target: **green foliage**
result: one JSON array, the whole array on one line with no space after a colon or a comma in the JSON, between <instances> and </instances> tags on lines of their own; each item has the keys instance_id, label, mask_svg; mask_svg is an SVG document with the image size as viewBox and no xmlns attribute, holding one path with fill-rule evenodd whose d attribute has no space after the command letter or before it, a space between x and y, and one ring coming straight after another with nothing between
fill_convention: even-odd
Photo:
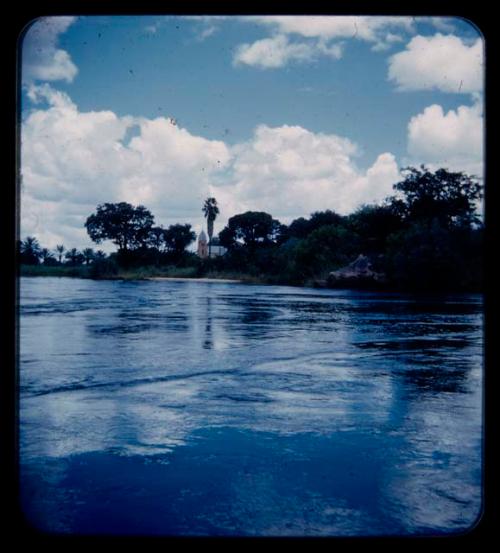
<instances>
[{"instance_id":1,"label":"green foliage","mask_svg":"<svg viewBox=\"0 0 500 553\"><path fill-rule=\"evenodd\" d=\"M178 256L196 239L196 235L194 231L192 231L190 224L175 224L169 226L168 229L164 230L163 236L164 242L168 250L172 252Z\"/></svg>"},{"instance_id":2,"label":"green foliage","mask_svg":"<svg viewBox=\"0 0 500 553\"><path fill-rule=\"evenodd\" d=\"M53 255L48 248L42 248L40 251L40 256L44 265L52 265L55 260L54 256Z\"/></svg>"},{"instance_id":3,"label":"green foliage","mask_svg":"<svg viewBox=\"0 0 500 553\"><path fill-rule=\"evenodd\" d=\"M205 200L202 210L204 215L207 219L207 231L209 238L209 258L211 253L211 246L212 238L213 234L214 222L216 218L219 213L219 207L218 209L216 198L210 197Z\"/></svg>"},{"instance_id":4,"label":"green foliage","mask_svg":"<svg viewBox=\"0 0 500 553\"><path fill-rule=\"evenodd\" d=\"M263 212L258 212L249 211L234 216L229 219L227 227L219 234L219 238L222 245L228 248L234 248L239 243L253 251L259 244L269 245L272 242L276 242L282 229L281 223L277 220L273 219L270 214Z\"/></svg>"},{"instance_id":5,"label":"green foliage","mask_svg":"<svg viewBox=\"0 0 500 553\"><path fill-rule=\"evenodd\" d=\"M116 204L106 203L97 207L96 212L88 217L86 221L85 226L90 237L95 243L100 243L104 240L110 240L118 246L119 250L125 251L138 248L147 244L151 229L154 222L154 216L143 206L139 206L135 207L125 202L121 202Z\"/></svg>"},{"instance_id":6,"label":"green foliage","mask_svg":"<svg viewBox=\"0 0 500 553\"><path fill-rule=\"evenodd\" d=\"M390 236L386 258L386 269L391 282L396 288L427 291L431 290L448 291L472 289L481 289L482 267L481 242L480 231L467 232L448 229L437 219L414 222L406 229Z\"/></svg>"},{"instance_id":7,"label":"green foliage","mask_svg":"<svg viewBox=\"0 0 500 553\"><path fill-rule=\"evenodd\" d=\"M358 250L357 242L358 238L353 232L343 226L333 224L331 225L321 226L308 235L306 239L300 240L295 247L294 257L295 259L295 270L299 272L303 277L310 277L317 274L322 275L337 268L342 265L348 263Z\"/></svg>"},{"instance_id":8,"label":"green foliage","mask_svg":"<svg viewBox=\"0 0 500 553\"><path fill-rule=\"evenodd\" d=\"M210 197L206 199L202 208L205 218L207 218L207 230L210 240L213 234L213 224L216 218L219 213L219 207L218 209L216 198Z\"/></svg>"},{"instance_id":9,"label":"green foliage","mask_svg":"<svg viewBox=\"0 0 500 553\"><path fill-rule=\"evenodd\" d=\"M19 242L20 263L28 265L38 265L42 253L40 245L38 241L35 237L29 236L23 241Z\"/></svg>"},{"instance_id":10,"label":"green foliage","mask_svg":"<svg viewBox=\"0 0 500 553\"><path fill-rule=\"evenodd\" d=\"M118 247L118 251L107 257L102 251L66 249L61 245L56 248L59 262L31 236L18 243L23 274L61 274L95 278L149 278L153 276L175 276L190 277L236 275L240 281L311 285L337 281L328 278L330 273L351 263L361 254L367 256L373 270L383 275L376 283L384 282L393 289L408 290L482 290L482 254L483 230L476 212L482 187L470 176L441 169L433 173L422 167L404 169L404 180L393 185L397 194L380 205L364 205L348 216L342 216L330 210L315 212L309 218L299 217L287 227L267 213L251 211L234 215L219 235L219 243L229 250L224 256L202 259L186 249L196 237L189 224L174 224L165 229L161 226L153 227L153 215L144 206L134 207L126 203L100 205L86 221L86 229L93 241L112 240ZM203 207L212 244L213 222L219 212L215 198L208 198ZM64 251L67 262L63 267L60 263Z\"/></svg>"},{"instance_id":11,"label":"green foliage","mask_svg":"<svg viewBox=\"0 0 500 553\"><path fill-rule=\"evenodd\" d=\"M148 245L157 250L160 251L164 250L165 246L164 234L165 230L161 225L158 227L151 227L148 237Z\"/></svg>"},{"instance_id":12,"label":"green foliage","mask_svg":"<svg viewBox=\"0 0 500 553\"><path fill-rule=\"evenodd\" d=\"M20 267L20 275L23 276L62 277L68 277L89 278L89 269L85 266L73 266L56 264L58 265L47 265L43 264L37 265L28 265L22 264Z\"/></svg>"},{"instance_id":13,"label":"green foliage","mask_svg":"<svg viewBox=\"0 0 500 553\"><path fill-rule=\"evenodd\" d=\"M81 265L84 261L85 259L84 255L75 248L72 248L66 252L65 257L67 260L67 264L72 266Z\"/></svg>"},{"instance_id":14,"label":"green foliage","mask_svg":"<svg viewBox=\"0 0 500 553\"><path fill-rule=\"evenodd\" d=\"M119 268L115 257L107 258L96 254L94 260L89 269L91 278L113 278L118 274Z\"/></svg>"},{"instance_id":15,"label":"green foliage","mask_svg":"<svg viewBox=\"0 0 500 553\"><path fill-rule=\"evenodd\" d=\"M60 265L58 261L52 256L48 256L50 257L45 258L43 262L43 265L48 267L49 266L56 266Z\"/></svg>"},{"instance_id":16,"label":"green foliage","mask_svg":"<svg viewBox=\"0 0 500 553\"><path fill-rule=\"evenodd\" d=\"M293 220L286 231L287 237L300 238L305 238L315 230L328 225L342 225L344 218L338 214L330 210L326 210L324 211L312 213L308 220L303 217Z\"/></svg>"},{"instance_id":17,"label":"green foliage","mask_svg":"<svg viewBox=\"0 0 500 553\"><path fill-rule=\"evenodd\" d=\"M385 252L387 238L392 234L401 230L403 226L402 218L397 210L391 205L364 205L346 218L346 225L358 236L358 250L367 254L374 254Z\"/></svg>"},{"instance_id":18,"label":"green foliage","mask_svg":"<svg viewBox=\"0 0 500 553\"><path fill-rule=\"evenodd\" d=\"M55 249L56 252L58 257L58 262L61 263L62 261L62 256L65 250L65 246L63 245L57 245Z\"/></svg>"},{"instance_id":19,"label":"green foliage","mask_svg":"<svg viewBox=\"0 0 500 553\"><path fill-rule=\"evenodd\" d=\"M82 254L84 258L85 264L89 265L94 259L95 257L95 253L93 249L91 248L85 248L82 252Z\"/></svg>"},{"instance_id":20,"label":"green foliage","mask_svg":"<svg viewBox=\"0 0 500 553\"><path fill-rule=\"evenodd\" d=\"M394 189L403 194L403 198L398 205L403 211L405 217L409 222L437 220L444 228L461 227L469 227L480 222L476 213L476 204L482 197L482 186L471 177L461 172L450 172L444 168L432 173L423 164L420 169L409 167L403 170L404 180L394 185Z\"/></svg>"},{"instance_id":21,"label":"green foliage","mask_svg":"<svg viewBox=\"0 0 500 553\"><path fill-rule=\"evenodd\" d=\"M220 232L218 236L220 244L229 250L233 250L236 246L236 234L234 230L226 226Z\"/></svg>"}]
</instances>

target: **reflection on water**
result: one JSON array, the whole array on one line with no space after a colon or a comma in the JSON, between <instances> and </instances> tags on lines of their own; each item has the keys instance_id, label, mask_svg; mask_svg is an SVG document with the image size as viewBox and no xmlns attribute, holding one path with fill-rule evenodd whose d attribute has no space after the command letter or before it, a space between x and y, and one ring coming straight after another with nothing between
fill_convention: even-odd
<instances>
[{"instance_id":1,"label":"reflection on water","mask_svg":"<svg viewBox=\"0 0 500 553\"><path fill-rule=\"evenodd\" d=\"M193 282L128 282L24 277L21 282L20 353L20 435L23 505L28 518L41 529L59 532L200 535L374 535L446 533L470 528L481 510L482 301L478 295L418 298L403 295Z\"/></svg>"}]
</instances>

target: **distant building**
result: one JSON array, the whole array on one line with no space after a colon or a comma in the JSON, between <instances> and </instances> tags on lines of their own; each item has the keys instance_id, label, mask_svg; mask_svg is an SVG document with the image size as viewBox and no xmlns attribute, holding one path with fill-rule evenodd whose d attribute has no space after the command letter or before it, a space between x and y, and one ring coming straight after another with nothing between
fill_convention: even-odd
<instances>
[{"instance_id":1,"label":"distant building","mask_svg":"<svg viewBox=\"0 0 500 553\"><path fill-rule=\"evenodd\" d=\"M203 229L202 230L200 234L199 233L198 240L197 253L199 257L203 258L207 258L208 256L208 244L207 237Z\"/></svg>"},{"instance_id":2,"label":"distant building","mask_svg":"<svg viewBox=\"0 0 500 553\"><path fill-rule=\"evenodd\" d=\"M208 239L203 229L198 237L197 253L199 257L204 258L208 258L209 252ZM210 249L210 257L212 258L224 255L227 251L227 249L220 245L218 238L213 238Z\"/></svg>"},{"instance_id":3,"label":"distant building","mask_svg":"<svg viewBox=\"0 0 500 553\"><path fill-rule=\"evenodd\" d=\"M214 257L215 257L224 255L227 251L227 249L219 244L215 243L215 239L214 239L211 246L210 251L212 259Z\"/></svg>"}]
</instances>

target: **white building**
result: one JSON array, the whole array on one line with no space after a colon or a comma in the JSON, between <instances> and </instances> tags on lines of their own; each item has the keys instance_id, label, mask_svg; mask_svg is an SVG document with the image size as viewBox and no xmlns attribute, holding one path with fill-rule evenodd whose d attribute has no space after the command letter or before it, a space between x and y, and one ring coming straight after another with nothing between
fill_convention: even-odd
<instances>
[{"instance_id":1,"label":"white building","mask_svg":"<svg viewBox=\"0 0 500 553\"><path fill-rule=\"evenodd\" d=\"M204 259L209 256L209 249L208 240L206 235L203 229L199 235L198 238L197 252L198 256ZM210 247L210 257L213 258L224 255L227 251L227 249L220 245L218 238L213 238Z\"/></svg>"}]
</instances>

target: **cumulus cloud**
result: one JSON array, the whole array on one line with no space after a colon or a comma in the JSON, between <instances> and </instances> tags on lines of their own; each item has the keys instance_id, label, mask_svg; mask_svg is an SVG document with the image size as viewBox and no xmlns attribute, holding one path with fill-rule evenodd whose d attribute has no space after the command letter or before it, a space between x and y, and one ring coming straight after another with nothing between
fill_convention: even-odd
<instances>
[{"instance_id":1,"label":"cumulus cloud","mask_svg":"<svg viewBox=\"0 0 500 553\"><path fill-rule=\"evenodd\" d=\"M380 16L263 16L255 18L259 22L276 27L283 33L292 33L307 37L320 37L325 39L342 38L354 38L370 42L375 42L383 41L387 32L391 29L398 29L409 32L413 30L414 24L412 18L392 16L388 17Z\"/></svg>"},{"instance_id":2,"label":"cumulus cloud","mask_svg":"<svg viewBox=\"0 0 500 553\"><path fill-rule=\"evenodd\" d=\"M347 138L312 132L298 126L284 126L273 128L261 124L257 129L251 141L233 147L232 178L233 184L230 190L224 189L229 201L237 201L240 210L249 209L268 210L285 222L297 216L306 216L314 211L330 208L344 214L349 212L362 203L382 199L391 192L391 186L398 177L397 165L392 154L382 154L367 172L358 170L353 160L357 154L359 148Z\"/></svg>"},{"instance_id":3,"label":"cumulus cloud","mask_svg":"<svg viewBox=\"0 0 500 553\"><path fill-rule=\"evenodd\" d=\"M445 167L451 170L461 171L481 177L483 173L483 138L484 124L480 100L479 99L471 106L460 105L456 110L451 110L446 113L440 105L435 104L425 108L423 112L411 118L408 127L408 152L412 160L425 160L426 164L434 168Z\"/></svg>"},{"instance_id":4,"label":"cumulus cloud","mask_svg":"<svg viewBox=\"0 0 500 553\"><path fill-rule=\"evenodd\" d=\"M302 61L315 59L321 55L341 59L343 51L343 43L338 41L350 39L358 39L372 44L372 49L380 51L388 49L392 44L403 40L402 36L394 32L412 32L414 24L411 18L404 17L350 16L252 16L245 19L269 28L274 33L273 37L261 39L251 44L243 44L236 51L234 60L236 64L243 63L264 68L274 68L281 67L292 61ZM293 42L289 39L293 36Z\"/></svg>"},{"instance_id":5,"label":"cumulus cloud","mask_svg":"<svg viewBox=\"0 0 500 553\"><path fill-rule=\"evenodd\" d=\"M86 218L99 203L124 201L146 205L155 215L158 224L168 225L177 222L189 222L198 232L204 223L201 208L204 199L209 195L217 198L222 212L216 224L219 231L230 216L245 210L264 210L285 222L328 208L347 214L363 203L381 200L391 193L393 183L400 179L396 161L390 152L381 154L367 171L360 170L355 162L359 147L346 138L331 134L314 133L299 126L258 126L250 140L233 146L196 136L163 117L152 119L118 116L111 111L81 112L68 96L46 85L30 88L29 96L38 102L23 122L21 152L21 235L35 234L46 247L53 247L58 243L79 247L91 245L83 226Z\"/></svg>"},{"instance_id":6,"label":"cumulus cloud","mask_svg":"<svg viewBox=\"0 0 500 553\"><path fill-rule=\"evenodd\" d=\"M268 38L257 41L252 44L242 44L237 49L234 58L235 65L242 64L257 66L263 68L274 68L283 66L292 60L301 61L310 60L314 54L314 49L312 45L302 43L290 43L286 36L280 35L272 38Z\"/></svg>"},{"instance_id":7,"label":"cumulus cloud","mask_svg":"<svg viewBox=\"0 0 500 553\"><path fill-rule=\"evenodd\" d=\"M470 45L462 41L459 37L452 35L444 35L439 33L431 37L416 36L408 43L405 50L390 57L388 78L395 83L398 89L404 91L429 90L437 90L454 93L471 93L483 91L483 44L480 38Z\"/></svg>"},{"instance_id":8,"label":"cumulus cloud","mask_svg":"<svg viewBox=\"0 0 500 553\"><path fill-rule=\"evenodd\" d=\"M213 173L222 170L229 160L229 150L223 142L211 141L192 135L166 118L150 119L118 116L111 111L81 112L68 96L45 85L30 89L31 97L48 103L48 107L32 110L23 122L21 137L21 163L22 191L21 221L23 234L49 232L57 236L72 236L75 244L89 243L83 227L85 219L99 203L125 201L135 204L143 203L150 207L160 223L169 224L177 221L179 217L198 219L202 202L209 189ZM67 219L69 204L74 208L73 218Z\"/></svg>"},{"instance_id":9,"label":"cumulus cloud","mask_svg":"<svg viewBox=\"0 0 500 553\"><path fill-rule=\"evenodd\" d=\"M67 82L72 82L78 71L69 54L64 50L57 47L59 36L66 31L76 18L67 16L52 16L38 19L30 26L24 37L22 47L22 77L23 83L31 83L37 80L46 81L52 81L63 80Z\"/></svg>"},{"instance_id":10,"label":"cumulus cloud","mask_svg":"<svg viewBox=\"0 0 500 553\"><path fill-rule=\"evenodd\" d=\"M262 68L273 68L282 67L293 61L302 62L314 60L320 56L326 56L335 59L341 59L343 51L343 43L329 44L323 39L313 42L290 42L286 35L278 35L274 37L259 40L251 44L246 43L237 47L233 60L234 65L245 64Z\"/></svg>"}]
</instances>

